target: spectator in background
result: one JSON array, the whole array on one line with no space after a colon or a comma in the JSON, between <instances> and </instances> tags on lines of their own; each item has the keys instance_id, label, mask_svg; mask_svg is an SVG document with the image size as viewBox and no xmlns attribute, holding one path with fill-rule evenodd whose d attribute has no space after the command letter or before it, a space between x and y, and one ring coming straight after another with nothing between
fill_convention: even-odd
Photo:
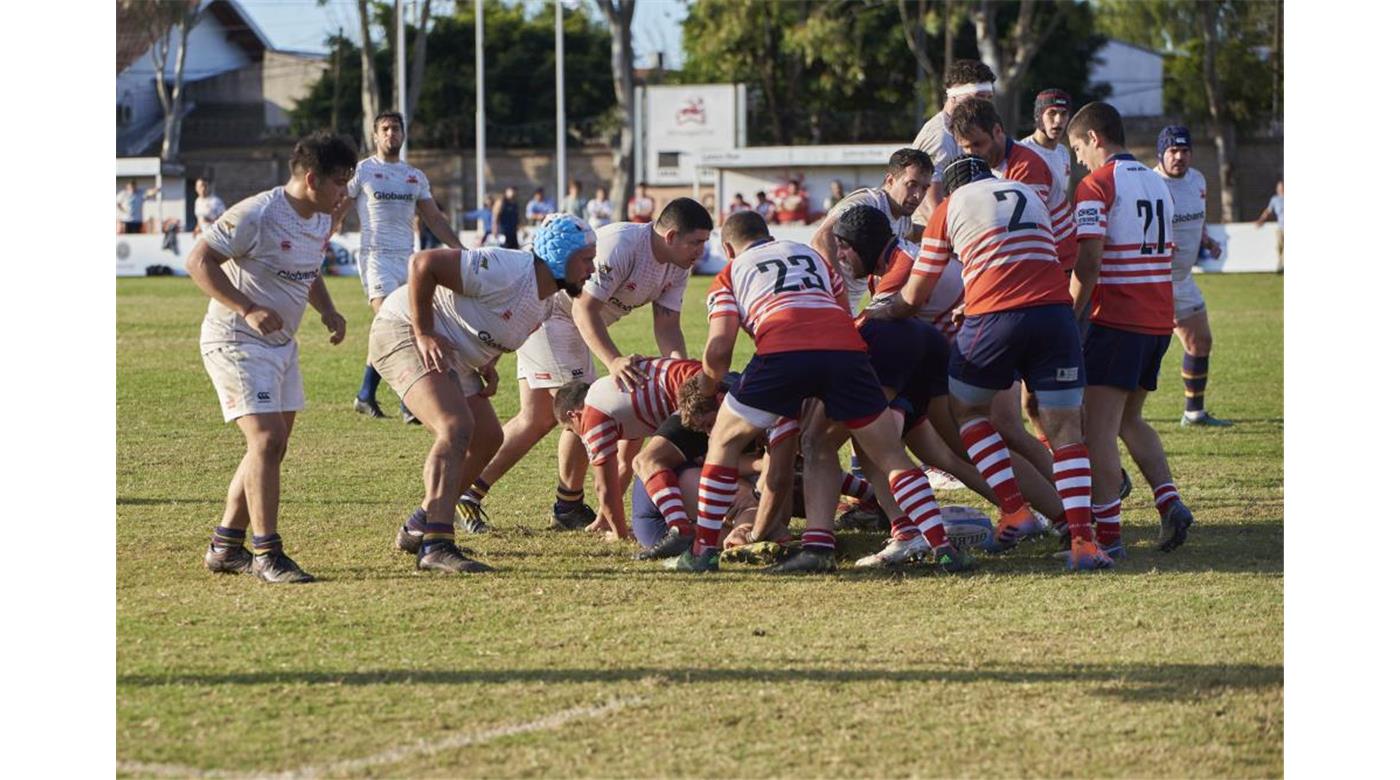
<instances>
[{"instance_id":1,"label":"spectator in background","mask_svg":"<svg viewBox=\"0 0 1400 780\"><path fill-rule=\"evenodd\" d=\"M761 190L756 193L756 200L752 210L756 211L765 221L771 224L773 220L774 212L774 205L772 201L768 200L766 193Z\"/></svg>"},{"instance_id":2,"label":"spectator in background","mask_svg":"<svg viewBox=\"0 0 1400 780\"><path fill-rule=\"evenodd\" d=\"M494 197L487 193L483 204L477 209L465 212L461 216L461 229L469 231L479 229L481 233L476 246L482 246L486 244L486 240L492 233L492 223ZM479 226L472 224L479 222Z\"/></svg>"},{"instance_id":3,"label":"spectator in background","mask_svg":"<svg viewBox=\"0 0 1400 780\"><path fill-rule=\"evenodd\" d=\"M212 188L207 180L203 178L198 178L195 183L196 198L194 205L195 223L193 234L196 238L202 234L203 230L213 225L226 210L225 204L218 196L213 194Z\"/></svg>"},{"instance_id":4,"label":"spectator in background","mask_svg":"<svg viewBox=\"0 0 1400 780\"><path fill-rule=\"evenodd\" d=\"M126 234L138 234L143 232L143 220L144 199L149 196L154 197L154 189L144 191L140 190L134 180L129 180L123 190L117 194L116 201L118 216L118 221L120 225L118 232Z\"/></svg>"},{"instance_id":5,"label":"spectator in background","mask_svg":"<svg viewBox=\"0 0 1400 780\"><path fill-rule=\"evenodd\" d=\"M512 186L507 186L501 198L493 207L491 224L500 246L511 249L519 249L518 231L519 227L519 208L515 199L516 189Z\"/></svg>"},{"instance_id":6,"label":"spectator in background","mask_svg":"<svg viewBox=\"0 0 1400 780\"><path fill-rule=\"evenodd\" d=\"M824 212L830 212L845 196L843 185L839 180L832 180L830 187L830 194L823 200L823 208Z\"/></svg>"},{"instance_id":7,"label":"spectator in background","mask_svg":"<svg viewBox=\"0 0 1400 780\"><path fill-rule=\"evenodd\" d=\"M777 224L805 224L808 216L807 193L798 179L794 178L789 180L786 186L782 191L775 193L777 201L775 206Z\"/></svg>"},{"instance_id":8,"label":"spectator in background","mask_svg":"<svg viewBox=\"0 0 1400 780\"><path fill-rule=\"evenodd\" d=\"M741 192L736 192L728 207L727 216L732 216L740 212L753 210L752 204L745 200Z\"/></svg>"},{"instance_id":9,"label":"spectator in background","mask_svg":"<svg viewBox=\"0 0 1400 780\"><path fill-rule=\"evenodd\" d=\"M707 193L702 197L701 202L702 206L709 212L717 225L719 222L719 215L717 211L715 195L712 193Z\"/></svg>"},{"instance_id":10,"label":"spectator in background","mask_svg":"<svg viewBox=\"0 0 1400 780\"><path fill-rule=\"evenodd\" d=\"M613 221L613 208L605 188L597 187L593 198L588 201L584 208L588 224L595 230Z\"/></svg>"},{"instance_id":11,"label":"spectator in background","mask_svg":"<svg viewBox=\"0 0 1400 780\"><path fill-rule=\"evenodd\" d=\"M544 188L537 188L534 192L531 199L527 204L526 213L528 224L533 227L541 224L546 216L554 211L554 204L545 198Z\"/></svg>"},{"instance_id":12,"label":"spectator in background","mask_svg":"<svg viewBox=\"0 0 1400 780\"><path fill-rule=\"evenodd\" d=\"M654 199L649 196L646 183L638 183L635 196L629 200L627 206L628 218L631 222L644 223L652 221L656 205Z\"/></svg>"},{"instance_id":13,"label":"spectator in background","mask_svg":"<svg viewBox=\"0 0 1400 780\"><path fill-rule=\"evenodd\" d=\"M1284 267L1284 182L1281 176L1276 184L1276 192L1270 199L1268 203L1255 222L1256 227L1262 227L1271 214L1277 219L1277 272L1282 272Z\"/></svg>"},{"instance_id":14,"label":"spectator in background","mask_svg":"<svg viewBox=\"0 0 1400 780\"><path fill-rule=\"evenodd\" d=\"M581 183L577 180L570 180L568 187L568 192L561 202L560 210L581 219L586 219L585 203L581 196Z\"/></svg>"}]
</instances>

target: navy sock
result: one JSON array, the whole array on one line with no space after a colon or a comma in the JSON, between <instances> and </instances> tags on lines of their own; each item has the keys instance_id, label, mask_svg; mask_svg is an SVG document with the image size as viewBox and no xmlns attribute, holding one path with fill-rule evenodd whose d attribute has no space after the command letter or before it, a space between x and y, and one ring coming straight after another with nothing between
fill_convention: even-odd
<instances>
[{"instance_id":1,"label":"navy sock","mask_svg":"<svg viewBox=\"0 0 1400 780\"><path fill-rule=\"evenodd\" d=\"M555 514L562 514L583 504L583 489L572 489L562 484L558 484L556 488L556 499L553 510Z\"/></svg>"},{"instance_id":2,"label":"navy sock","mask_svg":"<svg viewBox=\"0 0 1400 780\"><path fill-rule=\"evenodd\" d=\"M246 538L246 530L229 528L221 525L216 528L211 539L212 544L219 547L242 547Z\"/></svg>"},{"instance_id":3,"label":"navy sock","mask_svg":"<svg viewBox=\"0 0 1400 780\"><path fill-rule=\"evenodd\" d=\"M420 549L420 554L426 553L454 542L454 530L451 523L439 524L424 522L423 526L424 532L422 545Z\"/></svg>"},{"instance_id":4,"label":"navy sock","mask_svg":"<svg viewBox=\"0 0 1400 780\"><path fill-rule=\"evenodd\" d=\"M282 541L279 534L274 533L269 535L263 536L254 535L252 538L253 543L254 553L258 555L265 555L281 551L282 547Z\"/></svg>"},{"instance_id":5,"label":"navy sock","mask_svg":"<svg viewBox=\"0 0 1400 780\"><path fill-rule=\"evenodd\" d=\"M418 534L422 534L426 532L427 518L427 512L423 508L417 507L407 520L405 526L411 533Z\"/></svg>"},{"instance_id":6,"label":"navy sock","mask_svg":"<svg viewBox=\"0 0 1400 780\"><path fill-rule=\"evenodd\" d=\"M381 377L377 371L372 365L366 364L364 370L362 384L357 397L363 401L370 401L375 400Z\"/></svg>"},{"instance_id":7,"label":"navy sock","mask_svg":"<svg viewBox=\"0 0 1400 780\"><path fill-rule=\"evenodd\" d=\"M1183 353L1182 374L1185 387L1186 412L1202 412L1205 407L1205 393L1208 375L1209 356L1195 356Z\"/></svg>"}]
</instances>

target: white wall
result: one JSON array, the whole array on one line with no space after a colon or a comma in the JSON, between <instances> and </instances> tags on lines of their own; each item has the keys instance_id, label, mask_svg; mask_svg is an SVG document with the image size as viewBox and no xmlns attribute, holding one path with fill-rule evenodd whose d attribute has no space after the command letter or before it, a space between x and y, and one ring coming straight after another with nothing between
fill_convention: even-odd
<instances>
[{"instance_id":1,"label":"white wall","mask_svg":"<svg viewBox=\"0 0 1400 780\"><path fill-rule=\"evenodd\" d=\"M1089 78L1091 84L1109 84L1114 92L1104 100L1115 107L1124 116L1160 116L1163 112L1162 84L1163 80L1162 56L1116 40L1109 40L1096 55L1098 61L1091 68Z\"/></svg>"},{"instance_id":2,"label":"white wall","mask_svg":"<svg viewBox=\"0 0 1400 780\"><path fill-rule=\"evenodd\" d=\"M185 81L193 81L245 66L253 61L243 49L227 39L227 29L211 14L206 13L189 33L184 75ZM115 99L120 104L125 97L132 110L131 126L141 126L160 119L161 111L155 88L155 65L148 51L117 76ZM176 50L179 44L178 30L173 27L170 36L170 51L166 70L167 76L173 79Z\"/></svg>"}]
</instances>

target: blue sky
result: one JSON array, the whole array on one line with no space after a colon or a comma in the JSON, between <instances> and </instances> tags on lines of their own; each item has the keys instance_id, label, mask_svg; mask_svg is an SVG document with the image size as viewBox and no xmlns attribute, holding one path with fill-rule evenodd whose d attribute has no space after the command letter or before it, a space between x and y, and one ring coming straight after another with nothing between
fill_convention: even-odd
<instances>
[{"instance_id":1,"label":"blue sky","mask_svg":"<svg viewBox=\"0 0 1400 780\"><path fill-rule=\"evenodd\" d=\"M341 27L352 38L357 34L358 26L355 0L332 0L320 6L313 0L238 0L278 48L305 51L325 51L324 39ZM684 0L638 0L633 26L633 40L639 64L648 63L657 50L663 51L668 65L678 65L681 60L680 24L688 12ZM603 18L592 0L586 0L576 4L598 19ZM536 8L550 4L548 0L521 0L527 7ZM434 5L447 13L454 4L449 0L435 0ZM406 13L413 13L416 2L410 0Z\"/></svg>"}]
</instances>

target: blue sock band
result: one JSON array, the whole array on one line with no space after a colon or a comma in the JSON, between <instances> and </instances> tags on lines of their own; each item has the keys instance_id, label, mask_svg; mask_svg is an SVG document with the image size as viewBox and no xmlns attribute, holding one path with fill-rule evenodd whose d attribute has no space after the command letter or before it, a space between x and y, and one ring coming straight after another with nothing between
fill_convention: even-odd
<instances>
[{"instance_id":1,"label":"blue sock band","mask_svg":"<svg viewBox=\"0 0 1400 780\"><path fill-rule=\"evenodd\" d=\"M358 398L363 401L371 401L375 399L380 382L381 376L373 366L369 364L365 365L361 388L358 393Z\"/></svg>"}]
</instances>

